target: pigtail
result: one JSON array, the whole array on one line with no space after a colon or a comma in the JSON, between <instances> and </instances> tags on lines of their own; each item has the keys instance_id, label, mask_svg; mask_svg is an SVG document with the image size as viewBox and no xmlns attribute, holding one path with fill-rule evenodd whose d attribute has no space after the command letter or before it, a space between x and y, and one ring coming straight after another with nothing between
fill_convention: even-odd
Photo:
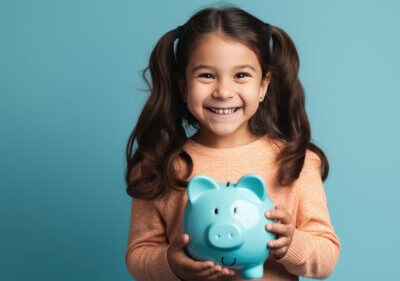
<instances>
[{"instance_id":1,"label":"pigtail","mask_svg":"<svg viewBox=\"0 0 400 281\"><path fill-rule=\"evenodd\" d=\"M130 196L150 199L158 196L164 192L167 187L185 187L188 183L177 178L174 163L180 156L191 166L191 160L187 153L181 149L186 140L186 134L182 124L182 113L184 109L184 104L180 95L176 79L176 65L174 53L175 30L171 30L163 35L156 45L150 56L149 66L144 69L142 73L151 93L141 112L136 126L129 138L126 155L127 167L125 180L127 185L127 192ZM152 85L147 81L145 73L150 70L152 81ZM135 139L137 143L137 147L133 155L132 154Z\"/></svg>"},{"instance_id":2,"label":"pigtail","mask_svg":"<svg viewBox=\"0 0 400 281\"><path fill-rule=\"evenodd\" d=\"M294 44L286 32L275 26L272 29L272 47L271 56L272 80L270 84L270 93L267 97L266 104L270 113L270 118L276 129L273 133L274 137L283 140L285 144L283 148L277 157L276 161L280 163L278 173L277 180L279 184L284 186L292 182L297 179L302 169L305 158L306 150L309 149L317 154L321 160L321 176L324 181L328 175L329 165L324 152L311 142L311 131L309 121L305 109L305 97L304 90L298 78L299 62L299 58Z\"/></svg>"}]
</instances>

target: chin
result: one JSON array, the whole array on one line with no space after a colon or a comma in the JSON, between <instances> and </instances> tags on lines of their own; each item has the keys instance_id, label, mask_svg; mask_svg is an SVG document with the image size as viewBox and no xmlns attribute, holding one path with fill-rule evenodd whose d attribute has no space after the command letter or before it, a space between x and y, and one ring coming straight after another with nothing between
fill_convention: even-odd
<instances>
[{"instance_id":1,"label":"chin","mask_svg":"<svg viewBox=\"0 0 400 281\"><path fill-rule=\"evenodd\" d=\"M235 131L227 131L223 132L219 131L212 131L214 135L215 135L222 138L230 137L234 135L235 133Z\"/></svg>"}]
</instances>

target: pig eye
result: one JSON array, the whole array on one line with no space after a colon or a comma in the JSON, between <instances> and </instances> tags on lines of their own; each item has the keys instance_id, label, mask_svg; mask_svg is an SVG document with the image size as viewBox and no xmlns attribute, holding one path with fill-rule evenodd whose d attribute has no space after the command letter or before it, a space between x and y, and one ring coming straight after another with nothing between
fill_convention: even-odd
<instances>
[{"instance_id":1,"label":"pig eye","mask_svg":"<svg viewBox=\"0 0 400 281\"><path fill-rule=\"evenodd\" d=\"M237 213L237 207L234 208L234 213Z\"/></svg>"},{"instance_id":2,"label":"pig eye","mask_svg":"<svg viewBox=\"0 0 400 281\"><path fill-rule=\"evenodd\" d=\"M216 213L214 214L218 214L218 208L215 208L214 212Z\"/></svg>"}]
</instances>

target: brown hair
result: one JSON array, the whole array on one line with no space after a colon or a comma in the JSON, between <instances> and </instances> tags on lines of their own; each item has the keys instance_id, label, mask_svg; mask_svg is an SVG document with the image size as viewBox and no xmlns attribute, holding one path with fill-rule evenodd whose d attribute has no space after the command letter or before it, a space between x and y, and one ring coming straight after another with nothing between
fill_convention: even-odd
<instances>
[{"instance_id":1,"label":"brown hair","mask_svg":"<svg viewBox=\"0 0 400 281\"><path fill-rule=\"evenodd\" d=\"M249 129L256 135L267 135L273 140L279 141L284 144L276 159L279 166L276 180L281 187L289 185L298 178L303 166L307 148L316 153L321 160L320 172L322 180L326 179L329 169L328 161L323 151L310 141L311 135L310 125L305 109L305 96L303 88L298 78L299 58L294 44L286 32L273 25L271 34L267 24L238 7L226 7L221 9L215 8L205 8L193 15L183 26L175 51L174 44L176 37L175 28L165 33L157 43L151 54L148 67L143 70L142 75L151 93L141 112L136 126L131 134L127 145L126 156L127 165L125 178L128 196L146 199L156 198L169 188L176 189L185 188L188 182L178 177L174 164L176 160L182 159L187 165L185 180L189 177L193 169L192 159L182 148L188 137L186 132L190 125L197 130L200 124L188 110L183 100L178 84L178 78L185 78L185 70L192 51L203 34L219 32L244 44L253 50L257 56L262 69L262 78L270 70L271 80L264 100L249 121ZM146 78L145 73L150 68L152 87ZM138 147L133 149L135 139ZM134 172L134 168L140 169Z\"/></svg>"}]
</instances>

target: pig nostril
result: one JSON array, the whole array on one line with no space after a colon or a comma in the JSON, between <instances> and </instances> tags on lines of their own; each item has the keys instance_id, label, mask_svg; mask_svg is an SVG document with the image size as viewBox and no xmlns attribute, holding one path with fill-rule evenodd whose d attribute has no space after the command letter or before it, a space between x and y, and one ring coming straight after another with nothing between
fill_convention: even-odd
<instances>
[{"instance_id":1,"label":"pig nostril","mask_svg":"<svg viewBox=\"0 0 400 281\"><path fill-rule=\"evenodd\" d=\"M217 237L220 238L220 234L218 234Z\"/></svg>"}]
</instances>

